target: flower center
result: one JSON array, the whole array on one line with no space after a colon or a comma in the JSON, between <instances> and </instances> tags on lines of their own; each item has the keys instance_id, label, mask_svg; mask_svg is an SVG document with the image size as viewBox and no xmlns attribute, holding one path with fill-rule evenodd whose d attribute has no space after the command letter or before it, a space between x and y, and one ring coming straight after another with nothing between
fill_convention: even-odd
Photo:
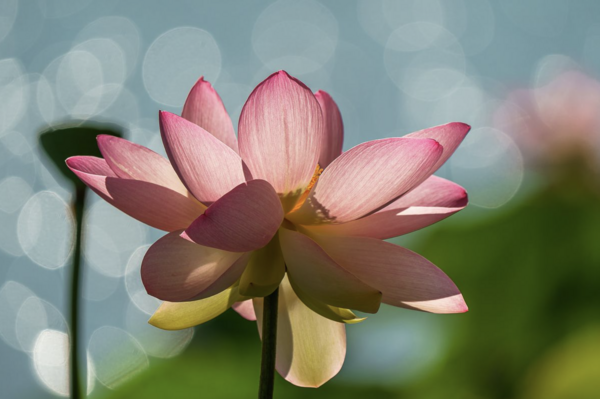
<instances>
[{"instance_id":1,"label":"flower center","mask_svg":"<svg viewBox=\"0 0 600 399\"><path fill-rule=\"evenodd\" d=\"M323 171L323 167L322 169L318 163L316 167L315 171L311 180L309 184L303 193L299 198L291 212L292 212L300 208L305 201L309 195L311 190L314 186L318 180Z\"/></svg>"}]
</instances>

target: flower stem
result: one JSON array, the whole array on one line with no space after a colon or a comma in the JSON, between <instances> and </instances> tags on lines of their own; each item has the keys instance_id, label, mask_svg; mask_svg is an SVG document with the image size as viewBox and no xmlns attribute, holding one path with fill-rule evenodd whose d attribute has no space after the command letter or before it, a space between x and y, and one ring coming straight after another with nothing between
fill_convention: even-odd
<instances>
[{"instance_id":1,"label":"flower stem","mask_svg":"<svg viewBox=\"0 0 600 399\"><path fill-rule=\"evenodd\" d=\"M82 396L79 362L79 305L80 289L82 277L80 264L81 260L81 247L82 225L83 213L85 201L86 189L83 187L78 187L75 192L75 198L74 205L76 220L76 239L73 258L71 281L70 312L70 390L72 399L80 399Z\"/></svg>"},{"instance_id":2,"label":"flower stem","mask_svg":"<svg viewBox=\"0 0 600 399\"><path fill-rule=\"evenodd\" d=\"M279 288L272 293L264 298L263 305L262 335L262 352L261 369L258 399L273 399L276 350L277 326L278 306Z\"/></svg>"}]
</instances>

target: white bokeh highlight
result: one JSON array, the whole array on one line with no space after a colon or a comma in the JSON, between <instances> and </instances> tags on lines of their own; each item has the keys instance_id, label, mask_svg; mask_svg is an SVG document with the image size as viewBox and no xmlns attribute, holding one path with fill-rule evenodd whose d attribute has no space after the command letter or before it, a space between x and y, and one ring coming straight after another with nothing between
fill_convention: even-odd
<instances>
[{"instance_id":1,"label":"white bokeh highlight","mask_svg":"<svg viewBox=\"0 0 600 399\"><path fill-rule=\"evenodd\" d=\"M34 262L47 269L56 269L64 266L74 249L75 225L75 219L72 210L60 196L50 191L41 191L32 196L22 208L18 218L17 231L18 240L24 253Z\"/></svg>"},{"instance_id":2,"label":"white bokeh highlight","mask_svg":"<svg viewBox=\"0 0 600 399\"><path fill-rule=\"evenodd\" d=\"M130 256L140 245L145 244L148 227L135 220L102 200L96 200L85 213L84 218L83 243L83 254L87 263L99 273L111 277L121 277L125 274L127 262Z\"/></svg>"},{"instance_id":3,"label":"white bokeh highlight","mask_svg":"<svg viewBox=\"0 0 600 399\"><path fill-rule=\"evenodd\" d=\"M104 326L95 330L91 335L88 346L88 351L94 365L95 374L98 381L108 388L114 389L148 367L149 363L147 355L139 341L129 333L122 329L111 326Z\"/></svg>"},{"instance_id":4,"label":"white bokeh highlight","mask_svg":"<svg viewBox=\"0 0 600 399\"><path fill-rule=\"evenodd\" d=\"M170 30L157 37L148 49L143 60L142 75L145 88L152 99L158 103L173 107L178 107L182 106L189 91L196 81L202 76L213 84L218 78L221 71L221 54L218 44L210 33L202 29L191 27L179 27Z\"/></svg>"},{"instance_id":5,"label":"white bokeh highlight","mask_svg":"<svg viewBox=\"0 0 600 399\"><path fill-rule=\"evenodd\" d=\"M283 69L294 75L302 75L316 71L322 68L334 55L338 40L338 25L335 16L322 4L312 0L308 0L300 2L291 0L279 0L268 6L256 20L252 34L252 46L255 53L267 68L272 71Z\"/></svg>"}]
</instances>

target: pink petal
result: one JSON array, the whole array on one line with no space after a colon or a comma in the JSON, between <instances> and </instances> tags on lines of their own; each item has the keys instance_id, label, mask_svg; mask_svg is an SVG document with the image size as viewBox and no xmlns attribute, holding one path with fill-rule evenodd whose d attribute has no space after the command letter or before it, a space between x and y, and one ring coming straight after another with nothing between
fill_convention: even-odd
<instances>
[{"instance_id":1,"label":"pink petal","mask_svg":"<svg viewBox=\"0 0 600 399\"><path fill-rule=\"evenodd\" d=\"M431 170L442 153L442 146L432 139L390 138L363 143L345 152L331 163L324 171L306 200L298 210L288 215L288 219L301 224L315 224L325 222L342 223L354 220L388 204L411 189L431 174Z\"/></svg>"},{"instance_id":2,"label":"pink petal","mask_svg":"<svg viewBox=\"0 0 600 399\"><path fill-rule=\"evenodd\" d=\"M238 149L237 141L231 120L224 106L220 97L210 83L206 81L201 77L194 86L190 92L183 107L182 117L196 124L206 130L232 149L237 153Z\"/></svg>"},{"instance_id":3,"label":"pink petal","mask_svg":"<svg viewBox=\"0 0 600 399\"><path fill-rule=\"evenodd\" d=\"M439 169L454 152L471 128L469 125L458 122L455 122L426 129L405 135L404 138L428 138L433 139L440 143L443 147L443 152L431 172L432 173Z\"/></svg>"},{"instance_id":4,"label":"pink petal","mask_svg":"<svg viewBox=\"0 0 600 399\"><path fill-rule=\"evenodd\" d=\"M312 311L298 299L286 276L281 284L279 292L276 355L276 369L283 378L295 385L303 387L319 387L332 378L339 372L343 364L346 352L346 343L345 324L329 320ZM262 312L263 298L253 298L259 332L262 337Z\"/></svg>"},{"instance_id":5,"label":"pink petal","mask_svg":"<svg viewBox=\"0 0 600 399\"><path fill-rule=\"evenodd\" d=\"M290 280L310 296L326 304L338 307L358 310L370 313L376 313L379 308L382 293L363 282L343 268L330 257L313 240L301 233L282 228L279 234L281 246Z\"/></svg>"},{"instance_id":6,"label":"pink petal","mask_svg":"<svg viewBox=\"0 0 600 399\"><path fill-rule=\"evenodd\" d=\"M86 184L102 198L125 213L138 220L153 227L167 231L172 231L184 229L203 212L206 208L193 197L185 195L166 187L144 181L117 178L104 159L85 156L70 157L66 162L69 168Z\"/></svg>"},{"instance_id":7,"label":"pink petal","mask_svg":"<svg viewBox=\"0 0 600 399\"><path fill-rule=\"evenodd\" d=\"M135 144L124 139L109 135L99 135L97 138L99 148L106 161L109 166L118 177L125 179L133 179L152 183L169 188L188 197L188 191L182 183L168 160L148 148Z\"/></svg>"},{"instance_id":8,"label":"pink petal","mask_svg":"<svg viewBox=\"0 0 600 399\"><path fill-rule=\"evenodd\" d=\"M215 202L184 231L182 237L201 245L236 252L245 252L264 247L272 239L283 220L284 215L279 198L270 184L263 180L253 180L239 185Z\"/></svg>"},{"instance_id":9,"label":"pink petal","mask_svg":"<svg viewBox=\"0 0 600 399\"><path fill-rule=\"evenodd\" d=\"M461 186L437 176L430 176L427 180L411 191L377 212L356 220L340 224L326 224L307 226L312 232L320 234L329 234L345 236L359 236L386 239L409 233L425 227L442 220L464 208L468 202L467 193Z\"/></svg>"},{"instance_id":10,"label":"pink petal","mask_svg":"<svg viewBox=\"0 0 600 399\"><path fill-rule=\"evenodd\" d=\"M409 250L378 239L358 237L314 236L315 240L319 243L328 255L351 273L383 293L382 302L395 306L421 310L436 313L459 313L466 312L468 308L458 288L446 274L430 262L421 256Z\"/></svg>"},{"instance_id":11,"label":"pink petal","mask_svg":"<svg viewBox=\"0 0 600 399\"><path fill-rule=\"evenodd\" d=\"M141 268L142 280L147 291L151 295L159 299L172 302L188 301L210 297L230 287L241 276L246 264L248 254L228 252L195 244L180 237L181 232L177 231L165 235L151 246L144 257Z\"/></svg>"},{"instance_id":12,"label":"pink petal","mask_svg":"<svg viewBox=\"0 0 600 399\"><path fill-rule=\"evenodd\" d=\"M319 160L318 163L321 168L325 168L336 158L342 153L343 139L343 124L341 114L336 104L328 93L319 90L315 95L321 107L325 124L325 127Z\"/></svg>"},{"instance_id":13,"label":"pink petal","mask_svg":"<svg viewBox=\"0 0 600 399\"><path fill-rule=\"evenodd\" d=\"M207 205L215 201L236 186L245 181L241 157L237 153L199 126L171 113L161 111L159 116L162 138L170 160L181 179L196 198Z\"/></svg>"},{"instance_id":14,"label":"pink petal","mask_svg":"<svg viewBox=\"0 0 600 399\"><path fill-rule=\"evenodd\" d=\"M271 183L278 194L300 196L312 179L319 156L323 133L323 120L319 104L310 90L303 84L282 71L272 75L256 87L248 99L241 112L238 132L240 153L254 178L263 179Z\"/></svg>"},{"instance_id":15,"label":"pink petal","mask_svg":"<svg viewBox=\"0 0 600 399\"><path fill-rule=\"evenodd\" d=\"M252 300L245 300L247 301L237 302L232 305L233 309L244 318L250 321L254 321L257 320L253 305Z\"/></svg>"}]
</instances>

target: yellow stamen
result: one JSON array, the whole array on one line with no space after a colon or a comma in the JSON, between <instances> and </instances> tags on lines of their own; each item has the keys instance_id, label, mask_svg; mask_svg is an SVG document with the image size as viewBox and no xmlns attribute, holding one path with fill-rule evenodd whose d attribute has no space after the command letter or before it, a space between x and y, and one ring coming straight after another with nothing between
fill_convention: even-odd
<instances>
[{"instance_id":1,"label":"yellow stamen","mask_svg":"<svg viewBox=\"0 0 600 399\"><path fill-rule=\"evenodd\" d=\"M320 176L323 171L323 167L322 169L317 163L315 171L311 180L305 191L303 193L299 198L295 206L292 210L292 212L300 208L309 195L311 190L316 183Z\"/></svg>"}]
</instances>

